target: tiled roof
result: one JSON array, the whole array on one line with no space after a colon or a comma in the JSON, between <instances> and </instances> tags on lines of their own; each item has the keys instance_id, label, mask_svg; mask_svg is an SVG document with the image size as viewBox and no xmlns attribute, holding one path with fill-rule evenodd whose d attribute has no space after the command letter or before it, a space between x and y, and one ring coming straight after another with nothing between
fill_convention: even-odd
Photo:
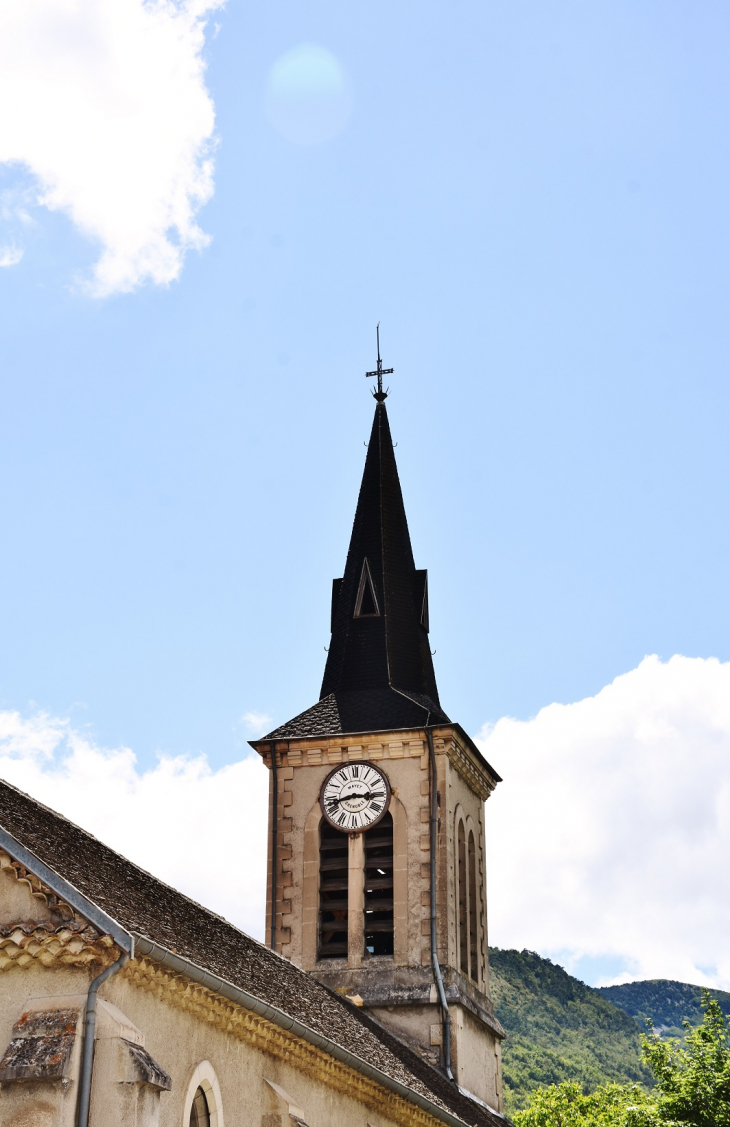
<instances>
[{"instance_id":1,"label":"tiled roof","mask_svg":"<svg viewBox=\"0 0 730 1127\"><path fill-rule=\"evenodd\" d=\"M79 827L8 784L0 780L0 825L26 848L130 932L138 932L294 1018L475 1127L504 1127L505 1120L462 1095L445 1077L367 1015L314 979L216 914L193 901L118 854Z\"/></svg>"},{"instance_id":2,"label":"tiled roof","mask_svg":"<svg viewBox=\"0 0 730 1127\"><path fill-rule=\"evenodd\" d=\"M290 739L298 737L321 736L370 731L380 731L422 727L427 723L449 723L448 718L438 705L424 694L404 694L389 688L330 693L313 706L273 731L263 738Z\"/></svg>"}]
</instances>

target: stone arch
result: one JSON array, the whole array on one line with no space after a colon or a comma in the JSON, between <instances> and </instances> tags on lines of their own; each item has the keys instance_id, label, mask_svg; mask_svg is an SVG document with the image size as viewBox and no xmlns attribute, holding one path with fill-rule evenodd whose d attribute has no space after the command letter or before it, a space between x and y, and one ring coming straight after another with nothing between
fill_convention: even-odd
<instances>
[{"instance_id":1,"label":"stone arch","mask_svg":"<svg viewBox=\"0 0 730 1127\"><path fill-rule=\"evenodd\" d=\"M318 797L305 817L304 832L302 881L302 967L308 970L313 970L317 962L319 914L320 824L323 817ZM408 861L408 816L406 808L396 794L391 793L389 810L393 820L394 961L397 965L409 965Z\"/></svg>"},{"instance_id":2,"label":"stone arch","mask_svg":"<svg viewBox=\"0 0 730 1127\"><path fill-rule=\"evenodd\" d=\"M475 982L479 982L478 937L477 870L476 843L473 829L469 828L467 834L468 895L469 937L469 970L470 976Z\"/></svg>"},{"instance_id":3,"label":"stone arch","mask_svg":"<svg viewBox=\"0 0 730 1127\"><path fill-rule=\"evenodd\" d=\"M460 805L456 808L454 819L455 867L456 912L457 966L460 971L468 976L469 970L469 933L468 892L467 843L464 811Z\"/></svg>"},{"instance_id":4,"label":"stone arch","mask_svg":"<svg viewBox=\"0 0 730 1127\"><path fill-rule=\"evenodd\" d=\"M481 884L481 836L480 827L470 814L465 819L466 852L467 856L467 900L469 947L469 975L478 985L483 975L483 946L482 939L484 919L484 911Z\"/></svg>"},{"instance_id":5,"label":"stone arch","mask_svg":"<svg viewBox=\"0 0 730 1127\"><path fill-rule=\"evenodd\" d=\"M188 1084L185 1100L182 1127L189 1127L192 1106L195 1095L199 1087L203 1089L208 1103L211 1127L224 1127L224 1121L220 1088L214 1068L208 1060L204 1060L197 1065L193 1072Z\"/></svg>"}]
</instances>

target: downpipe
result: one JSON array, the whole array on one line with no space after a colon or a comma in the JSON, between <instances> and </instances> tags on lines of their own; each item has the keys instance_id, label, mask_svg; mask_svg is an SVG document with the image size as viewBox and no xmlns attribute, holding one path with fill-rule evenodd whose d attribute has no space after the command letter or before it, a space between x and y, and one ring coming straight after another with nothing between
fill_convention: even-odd
<instances>
[{"instance_id":1,"label":"downpipe","mask_svg":"<svg viewBox=\"0 0 730 1127\"><path fill-rule=\"evenodd\" d=\"M446 1074L449 1080L455 1080L451 1067L451 1048L450 1044L451 1022L437 951L436 872L437 822L438 812L438 797L435 753L431 729L427 726L425 730L429 749L431 803L430 820L430 943L432 968L442 1013L442 1035L443 1061Z\"/></svg>"},{"instance_id":2,"label":"downpipe","mask_svg":"<svg viewBox=\"0 0 730 1127\"><path fill-rule=\"evenodd\" d=\"M271 834L272 850L271 895L270 949L276 951L277 894L277 869L278 847L278 782L276 758L276 741L270 741L271 766L272 774L272 829Z\"/></svg>"},{"instance_id":3,"label":"downpipe","mask_svg":"<svg viewBox=\"0 0 730 1127\"><path fill-rule=\"evenodd\" d=\"M91 982L87 997L84 1022L84 1035L76 1121L77 1127L88 1127L95 1038L98 992L100 986L119 971L129 960L130 954L124 951L117 961L108 967Z\"/></svg>"}]
</instances>

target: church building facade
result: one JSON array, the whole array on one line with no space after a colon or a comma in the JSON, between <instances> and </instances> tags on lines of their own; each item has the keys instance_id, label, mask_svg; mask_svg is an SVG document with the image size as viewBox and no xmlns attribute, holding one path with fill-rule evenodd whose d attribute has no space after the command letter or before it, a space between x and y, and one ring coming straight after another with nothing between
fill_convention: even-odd
<instances>
[{"instance_id":1,"label":"church building facade","mask_svg":"<svg viewBox=\"0 0 730 1127\"><path fill-rule=\"evenodd\" d=\"M489 998L484 803L500 778L439 702L430 649L427 574L415 567L380 380L375 416L345 571L333 585L331 639L319 702L254 745L269 770L270 800L266 944L258 942L122 857L66 819L0 779L0 1127L438 1127L497 1127L502 1124L500 1041L504 1035ZM233 867L231 857L209 860Z\"/></svg>"}]
</instances>

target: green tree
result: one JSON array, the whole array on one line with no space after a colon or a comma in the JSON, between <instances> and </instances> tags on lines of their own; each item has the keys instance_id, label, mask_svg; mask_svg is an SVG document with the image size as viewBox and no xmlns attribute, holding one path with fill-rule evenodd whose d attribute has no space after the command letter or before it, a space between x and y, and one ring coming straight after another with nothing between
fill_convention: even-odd
<instances>
[{"instance_id":1,"label":"green tree","mask_svg":"<svg viewBox=\"0 0 730 1127\"><path fill-rule=\"evenodd\" d=\"M683 1022L686 1032L684 1043L676 1039L662 1040L653 1032L642 1037L642 1056L654 1074L657 1094L657 1122L678 1127L730 1127L730 1033L720 1005L705 991L702 1004L704 1012L702 1024L693 1030L688 1021Z\"/></svg>"},{"instance_id":2,"label":"green tree","mask_svg":"<svg viewBox=\"0 0 730 1127\"><path fill-rule=\"evenodd\" d=\"M565 1082L538 1090L531 1101L529 1108L514 1115L513 1120L517 1127L640 1127L657 1122L653 1117L654 1103L652 1096L637 1084L623 1085L612 1083L601 1086L591 1093L585 1094L577 1082Z\"/></svg>"},{"instance_id":3,"label":"green tree","mask_svg":"<svg viewBox=\"0 0 730 1127\"><path fill-rule=\"evenodd\" d=\"M730 1031L719 1003L706 991L702 1002L704 1013L702 1024L696 1028L685 1022L685 1039L661 1039L654 1031L642 1036L642 1056L654 1075L655 1087L650 1094L638 1085L605 1084L587 1095L577 1082L567 1082L542 1088L535 1093L528 1108L514 1115L515 1127L730 1127Z\"/></svg>"}]
</instances>

